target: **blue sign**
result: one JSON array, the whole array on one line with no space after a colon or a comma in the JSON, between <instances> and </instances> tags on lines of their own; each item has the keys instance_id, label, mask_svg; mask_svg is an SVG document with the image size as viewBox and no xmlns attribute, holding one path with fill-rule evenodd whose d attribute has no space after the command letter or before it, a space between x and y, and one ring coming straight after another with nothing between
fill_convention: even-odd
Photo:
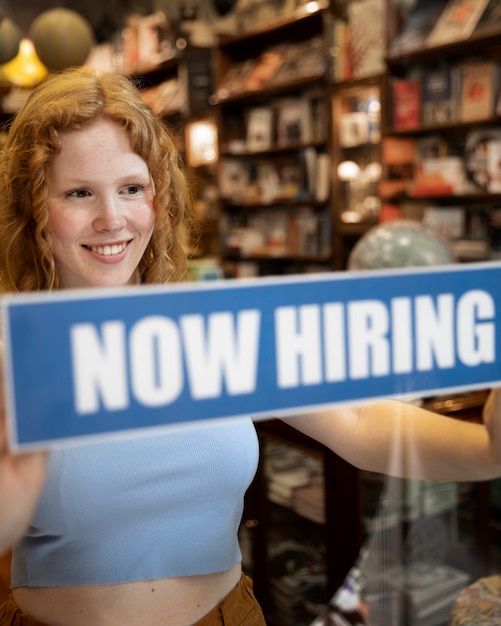
<instances>
[{"instance_id":1,"label":"blue sign","mask_svg":"<svg viewBox=\"0 0 501 626\"><path fill-rule=\"evenodd\" d=\"M324 406L398 395L426 395L492 386L501 380L499 333L501 302L501 263L485 263L420 269L323 274L237 281L131 287L126 289L73 291L7 296L3 300L8 415L12 445L17 448L65 442L79 438L157 426L244 415L256 417L284 416Z\"/></svg>"}]
</instances>

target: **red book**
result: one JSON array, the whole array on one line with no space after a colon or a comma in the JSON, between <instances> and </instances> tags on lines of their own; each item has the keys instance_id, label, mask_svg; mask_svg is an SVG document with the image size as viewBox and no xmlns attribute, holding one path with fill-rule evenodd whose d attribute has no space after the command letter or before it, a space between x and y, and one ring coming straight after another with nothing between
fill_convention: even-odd
<instances>
[{"instance_id":1,"label":"red book","mask_svg":"<svg viewBox=\"0 0 501 626\"><path fill-rule=\"evenodd\" d=\"M405 130L420 127L422 118L421 109L421 84L420 80L398 79L393 84L393 125L395 130Z\"/></svg>"}]
</instances>

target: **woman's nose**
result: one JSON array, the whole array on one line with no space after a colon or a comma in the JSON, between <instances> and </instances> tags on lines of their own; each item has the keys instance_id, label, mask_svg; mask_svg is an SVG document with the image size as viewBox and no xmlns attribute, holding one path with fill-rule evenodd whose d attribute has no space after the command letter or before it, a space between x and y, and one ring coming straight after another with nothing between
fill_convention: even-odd
<instances>
[{"instance_id":1,"label":"woman's nose","mask_svg":"<svg viewBox=\"0 0 501 626\"><path fill-rule=\"evenodd\" d=\"M126 222L124 213L121 207L119 200L109 197L99 199L96 215L93 224L94 228L99 231L117 231L124 227Z\"/></svg>"}]
</instances>

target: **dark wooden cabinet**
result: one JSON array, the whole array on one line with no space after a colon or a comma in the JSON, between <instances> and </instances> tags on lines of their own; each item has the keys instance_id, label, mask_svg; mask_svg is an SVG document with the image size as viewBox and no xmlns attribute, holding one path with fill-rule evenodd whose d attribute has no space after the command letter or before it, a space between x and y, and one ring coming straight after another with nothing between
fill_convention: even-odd
<instances>
[{"instance_id":1,"label":"dark wooden cabinet","mask_svg":"<svg viewBox=\"0 0 501 626\"><path fill-rule=\"evenodd\" d=\"M261 460L257 476L247 495L242 533L243 543L247 548L244 565L253 575L256 594L262 606L269 624L308 624L341 584L357 557L362 542L361 509L358 471L328 449L279 420L265 420L256 423L261 449ZM303 502L300 497L304 494L307 499ZM281 484L282 475L287 484Z\"/></svg>"}]
</instances>

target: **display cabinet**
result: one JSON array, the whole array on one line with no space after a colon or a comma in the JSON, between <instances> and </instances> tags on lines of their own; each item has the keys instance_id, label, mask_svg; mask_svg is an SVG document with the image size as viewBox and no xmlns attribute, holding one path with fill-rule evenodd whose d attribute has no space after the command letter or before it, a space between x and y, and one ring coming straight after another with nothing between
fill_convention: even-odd
<instances>
[{"instance_id":1,"label":"display cabinet","mask_svg":"<svg viewBox=\"0 0 501 626\"><path fill-rule=\"evenodd\" d=\"M304 626L312 621L340 585L357 556L362 538L358 481L358 472L334 453L279 420L267 420L256 422L261 448L261 461L256 479L248 492L241 534L245 568L253 575L255 591L270 626Z\"/></svg>"},{"instance_id":2,"label":"display cabinet","mask_svg":"<svg viewBox=\"0 0 501 626\"><path fill-rule=\"evenodd\" d=\"M240 535L245 570L253 576L256 594L271 626L310 626L323 615L336 594L353 580L358 567L363 566L367 607L376 623L391 626L410 626L416 624L446 625L453 602L462 589L477 579L501 571L501 554L499 548L501 481L463 482L410 481L358 470L327 449L279 420L256 421L261 448L261 460L257 476L248 493ZM477 391L427 399L423 404L426 408L454 419L479 421L487 391ZM421 593L413 596L405 580L414 580ZM339 616L349 619L338 606Z\"/></svg>"}]
</instances>

